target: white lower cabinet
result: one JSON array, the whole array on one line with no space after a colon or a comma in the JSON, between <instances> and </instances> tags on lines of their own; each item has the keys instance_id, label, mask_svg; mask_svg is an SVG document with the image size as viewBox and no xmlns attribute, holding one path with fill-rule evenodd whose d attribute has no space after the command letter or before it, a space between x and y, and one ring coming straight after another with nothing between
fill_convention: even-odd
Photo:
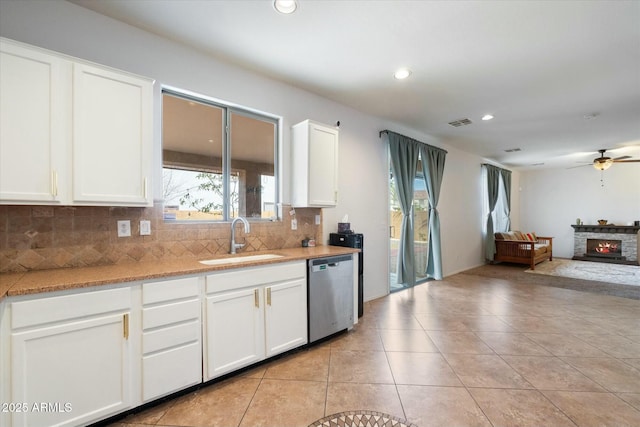
<instances>
[{"instance_id":1,"label":"white lower cabinet","mask_svg":"<svg viewBox=\"0 0 640 427\"><path fill-rule=\"evenodd\" d=\"M208 380L228 373L266 358L303 345L307 343L306 282L305 262L294 262L211 274L206 277L205 327L206 350L204 379Z\"/></svg>"},{"instance_id":2,"label":"white lower cabinet","mask_svg":"<svg viewBox=\"0 0 640 427\"><path fill-rule=\"evenodd\" d=\"M132 402L131 383L132 346L130 340L131 288L125 287L118 289L104 290L15 302L11 304L11 331L10 335L11 357L10 368L11 382L9 403L22 405L22 409L13 408L11 426L73 426L86 424L123 411L130 407Z\"/></svg>"},{"instance_id":3,"label":"white lower cabinet","mask_svg":"<svg viewBox=\"0 0 640 427\"><path fill-rule=\"evenodd\" d=\"M199 278L191 277L157 282L143 283L142 290L142 400L146 402L154 399L202 382L201 308Z\"/></svg>"},{"instance_id":4,"label":"white lower cabinet","mask_svg":"<svg viewBox=\"0 0 640 427\"><path fill-rule=\"evenodd\" d=\"M307 305L306 262L301 261L222 271L205 276L176 278L144 283L116 284L84 289L27 296L8 297L0 301L0 401L4 405L0 414L0 425L9 427L56 426L81 426L100 421L150 401L231 372L307 343Z\"/></svg>"}]
</instances>

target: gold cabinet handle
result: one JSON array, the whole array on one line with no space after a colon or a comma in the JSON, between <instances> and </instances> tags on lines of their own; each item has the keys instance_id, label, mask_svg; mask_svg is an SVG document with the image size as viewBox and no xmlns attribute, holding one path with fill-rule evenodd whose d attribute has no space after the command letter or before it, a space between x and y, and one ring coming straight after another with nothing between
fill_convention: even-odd
<instances>
[{"instance_id":1,"label":"gold cabinet handle","mask_svg":"<svg viewBox=\"0 0 640 427\"><path fill-rule=\"evenodd\" d=\"M266 290L267 294L267 305L271 306L271 289L269 286Z\"/></svg>"},{"instance_id":2,"label":"gold cabinet handle","mask_svg":"<svg viewBox=\"0 0 640 427\"><path fill-rule=\"evenodd\" d=\"M51 187L52 193L53 197L57 197L58 193L58 175L57 171L52 171L52 184L51 182L52 188Z\"/></svg>"},{"instance_id":3,"label":"gold cabinet handle","mask_svg":"<svg viewBox=\"0 0 640 427\"><path fill-rule=\"evenodd\" d=\"M146 201L147 197L147 193L148 189L147 190L148 182L147 184L147 179L146 176L143 180L143 196Z\"/></svg>"},{"instance_id":4,"label":"gold cabinet handle","mask_svg":"<svg viewBox=\"0 0 640 427\"><path fill-rule=\"evenodd\" d=\"M259 291L258 289L254 289L254 303L256 308L258 308L260 307L259 302Z\"/></svg>"},{"instance_id":5,"label":"gold cabinet handle","mask_svg":"<svg viewBox=\"0 0 640 427\"><path fill-rule=\"evenodd\" d=\"M123 317L123 336L127 341L129 337L129 314L124 314Z\"/></svg>"}]
</instances>

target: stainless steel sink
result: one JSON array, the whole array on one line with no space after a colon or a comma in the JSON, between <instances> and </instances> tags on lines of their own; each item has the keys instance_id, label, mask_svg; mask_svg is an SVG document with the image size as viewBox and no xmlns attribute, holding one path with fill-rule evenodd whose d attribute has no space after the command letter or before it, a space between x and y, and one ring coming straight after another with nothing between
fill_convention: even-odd
<instances>
[{"instance_id":1,"label":"stainless steel sink","mask_svg":"<svg viewBox=\"0 0 640 427\"><path fill-rule=\"evenodd\" d=\"M284 255L274 254L259 254L257 255L246 255L223 258L204 260L199 262L206 265L217 265L234 264L255 261L282 258Z\"/></svg>"}]
</instances>

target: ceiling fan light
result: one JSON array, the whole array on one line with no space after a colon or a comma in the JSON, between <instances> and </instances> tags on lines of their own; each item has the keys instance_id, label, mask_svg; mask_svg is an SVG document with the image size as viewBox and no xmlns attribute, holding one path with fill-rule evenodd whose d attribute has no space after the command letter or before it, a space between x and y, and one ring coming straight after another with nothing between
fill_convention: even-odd
<instances>
[{"instance_id":1,"label":"ceiling fan light","mask_svg":"<svg viewBox=\"0 0 640 427\"><path fill-rule=\"evenodd\" d=\"M595 169L602 171L607 170L613 163L613 159L609 158L600 158L595 160L594 159L593 165Z\"/></svg>"},{"instance_id":2,"label":"ceiling fan light","mask_svg":"<svg viewBox=\"0 0 640 427\"><path fill-rule=\"evenodd\" d=\"M297 1L295 0L274 0L273 5L276 11L277 11L284 14L290 14L294 12L297 8Z\"/></svg>"}]
</instances>

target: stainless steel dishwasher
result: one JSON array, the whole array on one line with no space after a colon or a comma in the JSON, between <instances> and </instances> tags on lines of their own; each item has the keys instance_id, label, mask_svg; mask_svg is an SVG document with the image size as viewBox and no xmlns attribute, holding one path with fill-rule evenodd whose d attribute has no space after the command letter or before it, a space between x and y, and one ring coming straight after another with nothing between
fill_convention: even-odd
<instances>
[{"instance_id":1,"label":"stainless steel dishwasher","mask_svg":"<svg viewBox=\"0 0 640 427\"><path fill-rule=\"evenodd\" d=\"M351 254L317 259L308 260L308 317L309 343L316 341L353 326L354 306L354 286L353 263Z\"/></svg>"}]
</instances>

